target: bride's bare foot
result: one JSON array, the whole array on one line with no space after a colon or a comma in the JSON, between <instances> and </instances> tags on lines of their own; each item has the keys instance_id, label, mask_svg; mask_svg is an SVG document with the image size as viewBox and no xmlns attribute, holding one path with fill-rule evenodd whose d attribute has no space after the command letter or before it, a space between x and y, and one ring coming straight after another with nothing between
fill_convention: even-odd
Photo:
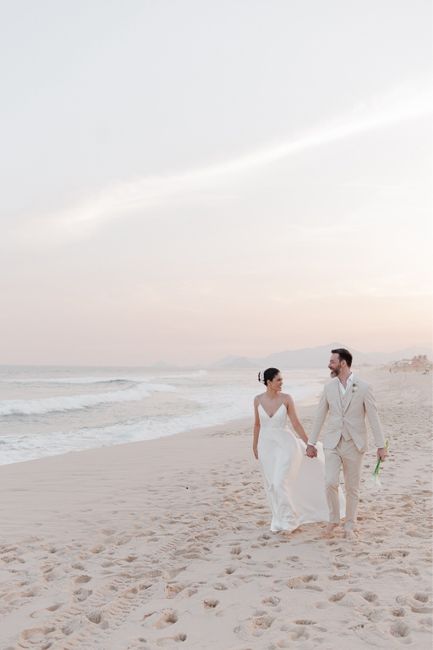
<instances>
[{"instance_id":1,"label":"bride's bare foot","mask_svg":"<svg viewBox=\"0 0 433 650\"><path fill-rule=\"evenodd\" d=\"M334 533L335 533L338 526L338 524L334 523L329 523L326 527L325 531L324 532L324 537L332 537Z\"/></svg>"},{"instance_id":2,"label":"bride's bare foot","mask_svg":"<svg viewBox=\"0 0 433 650\"><path fill-rule=\"evenodd\" d=\"M348 528L344 530L344 535L345 539L349 540L353 540L352 541L356 539L356 536L354 530L350 528Z\"/></svg>"}]
</instances>

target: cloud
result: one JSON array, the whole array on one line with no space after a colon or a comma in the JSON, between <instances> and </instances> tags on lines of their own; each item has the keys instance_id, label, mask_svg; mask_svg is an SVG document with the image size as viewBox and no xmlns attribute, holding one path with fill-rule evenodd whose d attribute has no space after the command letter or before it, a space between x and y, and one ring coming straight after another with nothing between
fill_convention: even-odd
<instances>
[{"instance_id":1,"label":"cloud","mask_svg":"<svg viewBox=\"0 0 433 650\"><path fill-rule=\"evenodd\" d=\"M404 122L421 118L430 114L432 104L430 92L425 90L430 85L425 84L416 86L402 86L380 97L372 98L369 102L358 106L350 113L339 117L334 120L311 129L298 137L283 142L279 145L246 154L218 164L163 176L149 176L115 184L103 190L98 194L64 211L56 216L57 224L68 229L96 225L104 220L117 217L129 212L146 209L208 189L212 190L217 184L234 176L246 174L251 171L308 150L313 150L372 130L389 127Z\"/></svg>"}]
</instances>

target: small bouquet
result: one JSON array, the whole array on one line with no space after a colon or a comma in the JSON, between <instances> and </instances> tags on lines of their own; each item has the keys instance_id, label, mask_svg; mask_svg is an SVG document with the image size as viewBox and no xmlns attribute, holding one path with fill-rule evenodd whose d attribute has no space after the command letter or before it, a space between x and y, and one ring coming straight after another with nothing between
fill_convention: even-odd
<instances>
[{"instance_id":1,"label":"small bouquet","mask_svg":"<svg viewBox=\"0 0 433 650\"><path fill-rule=\"evenodd\" d=\"M371 477L372 482L375 486L379 488L381 487L380 474L381 469L383 461L379 458L378 457L376 465ZM387 439L385 442L385 448L388 452L389 446L389 442Z\"/></svg>"}]
</instances>

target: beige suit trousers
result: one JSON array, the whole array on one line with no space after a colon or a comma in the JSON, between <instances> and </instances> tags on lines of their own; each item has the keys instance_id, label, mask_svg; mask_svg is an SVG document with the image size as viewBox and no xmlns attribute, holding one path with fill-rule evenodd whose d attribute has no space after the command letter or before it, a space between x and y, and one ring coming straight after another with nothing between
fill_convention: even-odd
<instances>
[{"instance_id":1,"label":"beige suit trousers","mask_svg":"<svg viewBox=\"0 0 433 650\"><path fill-rule=\"evenodd\" d=\"M345 528L353 528L356 522L356 518L359 496L359 489L362 463L364 452L359 451L352 439L345 440L342 436L334 449L324 449L325 455L325 470L326 490L330 519L330 523L339 523L340 519L340 514L338 490L339 484L341 465L343 466L346 500L346 509Z\"/></svg>"}]
</instances>

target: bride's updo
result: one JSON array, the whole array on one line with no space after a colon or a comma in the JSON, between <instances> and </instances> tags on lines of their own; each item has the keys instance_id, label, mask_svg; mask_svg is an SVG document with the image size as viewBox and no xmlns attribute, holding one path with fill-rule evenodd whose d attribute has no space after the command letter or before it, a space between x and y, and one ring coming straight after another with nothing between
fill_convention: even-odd
<instances>
[{"instance_id":1,"label":"bride's updo","mask_svg":"<svg viewBox=\"0 0 433 650\"><path fill-rule=\"evenodd\" d=\"M258 374L258 381L262 383L266 386L268 381L272 381L280 372L280 370L276 368L268 368L264 371L260 371Z\"/></svg>"}]
</instances>

